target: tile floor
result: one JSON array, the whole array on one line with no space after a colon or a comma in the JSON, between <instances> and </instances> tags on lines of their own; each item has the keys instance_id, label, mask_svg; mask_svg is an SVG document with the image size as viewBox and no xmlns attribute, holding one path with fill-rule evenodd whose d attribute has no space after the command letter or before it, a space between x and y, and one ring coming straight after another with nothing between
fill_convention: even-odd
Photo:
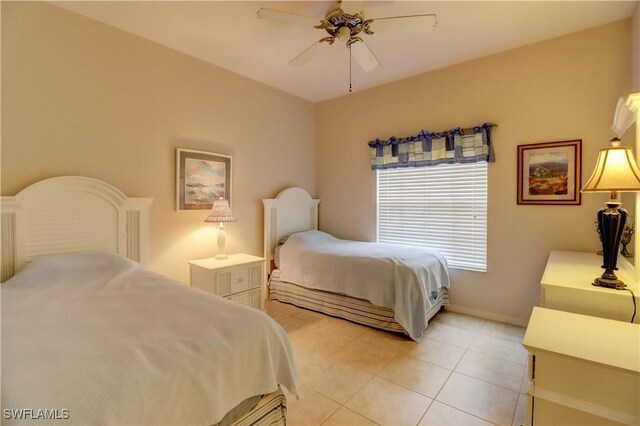
<instances>
[{"instance_id":1,"label":"tile floor","mask_svg":"<svg viewBox=\"0 0 640 426\"><path fill-rule=\"evenodd\" d=\"M299 400L288 392L288 425L523 425L526 413L526 392L528 385L526 374L527 353L521 344L525 329L442 310L432 321L420 343L392 333L384 332L274 301L266 302L266 312L288 332L297 362L301 396Z\"/></svg>"}]
</instances>

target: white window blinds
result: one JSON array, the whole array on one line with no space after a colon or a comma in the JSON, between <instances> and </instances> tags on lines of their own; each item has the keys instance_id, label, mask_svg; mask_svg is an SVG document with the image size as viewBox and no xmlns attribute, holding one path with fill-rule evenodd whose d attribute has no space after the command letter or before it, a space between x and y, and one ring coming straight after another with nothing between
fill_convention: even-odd
<instances>
[{"instance_id":1,"label":"white window blinds","mask_svg":"<svg viewBox=\"0 0 640 426\"><path fill-rule=\"evenodd\" d=\"M386 169L377 171L378 212L378 242L420 246L438 249L445 257L450 267L481 271L487 271L487 162L464 164L444 164L430 167Z\"/></svg>"}]
</instances>

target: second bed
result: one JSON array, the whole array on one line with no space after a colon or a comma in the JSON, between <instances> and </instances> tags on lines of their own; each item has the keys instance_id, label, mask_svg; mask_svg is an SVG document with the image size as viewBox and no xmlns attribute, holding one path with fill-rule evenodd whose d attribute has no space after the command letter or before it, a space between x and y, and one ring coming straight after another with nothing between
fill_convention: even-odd
<instances>
[{"instance_id":1,"label":"second bed","mask_svg":"<svg viewBox=\"0 0 640 426\"><path fill-rule=\"evenodd\" d=\"M311 198L307 192L300 188L289 188L279 193L275 199L263 200L265 207L265 257L273 262L269 285L269 298L381 329L408 334L413 340L419 340L431 317L448 303L447 289L450 285L447 264L443 256L436 251L425 248L342 240L317 230L317 208L319 201Z\"/></svg>"}]
</instances>

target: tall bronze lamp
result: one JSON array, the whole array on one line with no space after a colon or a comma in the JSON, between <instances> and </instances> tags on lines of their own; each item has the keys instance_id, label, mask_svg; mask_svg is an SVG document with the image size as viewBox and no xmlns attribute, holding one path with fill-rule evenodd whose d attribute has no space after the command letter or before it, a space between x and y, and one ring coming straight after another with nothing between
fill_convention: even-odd
<instances>
[{"instance_id":1,"label":"tall bronze lamp","mask_svg":"<svg viewBox=\"0 0 640 426\"><path fill-rule=\"evenodd\" d=\"M597 162L592 175L581 191L586 192L610 192L610 200L597 212L597 220L603 251L603 267L605 271L601 276L596 278L592 285L618 289L622 289L627 286L614 274L617 269L617 258L621 238L627 217L627 211L620 207L621 203L618 198L618 192L631 192L640 191L640 170L637 164L631 148L620 146L620 139L616 138L611 140L611 146L600 150Z\"/></svg>"}]
</instances>

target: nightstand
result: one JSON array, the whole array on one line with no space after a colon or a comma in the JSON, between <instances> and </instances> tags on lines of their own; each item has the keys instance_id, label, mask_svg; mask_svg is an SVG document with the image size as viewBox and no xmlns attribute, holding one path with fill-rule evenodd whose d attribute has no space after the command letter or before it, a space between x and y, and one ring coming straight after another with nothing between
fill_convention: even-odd
<instances>
[{"instance_id":1,"label":"nightstand","mask_svg":"<svg viewBox=\"0 0 640 426\"><path fill-rule=\"evenodd\" d=\"M265 285L265 258L244 254L233 254L222 260L211 258L189 261L191 286L222 297L259 309L263 309L263 289Z\"/></svg>"}]
</instances>

